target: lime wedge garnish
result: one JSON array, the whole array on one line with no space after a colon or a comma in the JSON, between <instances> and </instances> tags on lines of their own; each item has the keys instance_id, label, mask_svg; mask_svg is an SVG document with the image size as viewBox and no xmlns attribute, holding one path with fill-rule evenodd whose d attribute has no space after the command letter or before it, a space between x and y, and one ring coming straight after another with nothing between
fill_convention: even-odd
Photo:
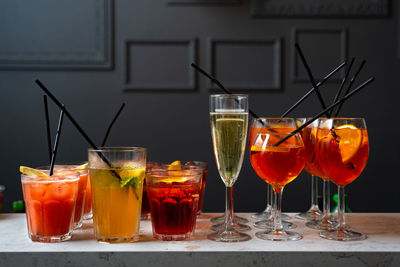
<instances>
[{"instance_id":1,"label":"lime wedge garnish","mask_svg":"<svg viewBox=\"0 0 400 267\"><path fill-rule=\"evenodd\" d=\"M121 188L127 186L125 185L130 185L136 188L140 187L144 179L145 175L145 168L136 168L138 169L133 169L117 171L121 179L120 184Z\"/></svg>"}]
</instances>

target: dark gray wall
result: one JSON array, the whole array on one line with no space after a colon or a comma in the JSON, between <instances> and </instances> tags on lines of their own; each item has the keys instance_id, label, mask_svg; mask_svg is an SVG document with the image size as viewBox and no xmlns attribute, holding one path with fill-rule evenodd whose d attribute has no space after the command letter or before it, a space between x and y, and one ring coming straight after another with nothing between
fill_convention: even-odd
<instances>
[{"instance_id":1,"label":"dark gray wall","mask_svg":"<svg viewBox=\"0 0 400 267\"><path fill-rule=\"evenodd\" d=\"M337 7L314 1L283 1L284 7L279 7L279 1L271 1L272 7L265 5L268 1L143 0L131 1L57 1L41 0L34 3L23 1L0 1L0 106L3 152L0 157L2 173L0 182L7 187L5 205L8 210L12 200L22 199L18 165L36 166L48 163L43 116L42 93L33 81L39 78L62 100L81 125L96 142L100 143L107 125L123 101L127 104L109 139L108 145L144 146L148 148L150 160L167 162L179 159L205 160L210 163L205 202L205 211L222 211L224 206L224 187L217 173L213 157L208 116L208 98L210 91L217 92L204 78L196 75L188 64L194 61L213 72L230 88L250 94L250 108L264 116L278 116L310 88L304 69L293 50L295 39L300 42L315 74L318 79L348 56L356 56L356 67L366 58L367 64L359 78L359 82L373 75L377 78L373 84L344 106L342 116L366 117L371 149L368 165L360 177L347 188L352 211L400 211L398 163L400 158L400 131L398 115L399 77L400 72L398 32L399 18L397 1L393 1L387 9L371 4L377 1L337 1ZM246 155L241 174L235 186L236 211L260 211L265 205L265 185L255 174ZM58 160L85 160L87 145L70 123L66 119L58 154ZM294 211L305 210L309 204L309 176L305 173L286 187L284 197L284 210ZM291 116L309 116L318 112L321 106L313 95ZM334 96L340 76L320 89L326 101ZM51 103L51 119L54 133L58 116L58 109ZM183 6L172 2L186 2Z\"/></svg>"}]
</instances>

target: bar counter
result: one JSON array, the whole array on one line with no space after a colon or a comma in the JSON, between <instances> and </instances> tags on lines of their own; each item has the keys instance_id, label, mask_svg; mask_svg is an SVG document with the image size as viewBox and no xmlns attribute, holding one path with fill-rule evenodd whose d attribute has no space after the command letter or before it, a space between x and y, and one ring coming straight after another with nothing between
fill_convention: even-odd
<instances>
[{"instance_id":1,"label":"bar counter","mask_svg":"<svg viewBox=\"0 0 400 267\"><path fill-rule=\"evenodd\" d=\"M206 235L211 232L209 219L218 214L206 213L198 218L195 236L190 241L158 241L152 238L151 224L149 220L141 222L141 240L135 243L111 244L96 242L93 238L93 230L89 222L84 223L83 228L74 232L71 240L60 243L39 243L33 242L28 238L27 233L25 214L0 214L0 266L77 266L81 265L98 267L103 266L194 266L208 267L213 266L297 266L305 265L310 266L400 266L400 213L358 213L348 214L347 221L353 230L360 231L368 235L365 241L345 242L331 241L320 238L317 231L306 228L303 221L294 218L295 213L288 213L297 226L294 230L303 234L303 239L299 241L283 242L277 242L261 240L253 236L258 230L253 227L249 233L253 238L249 241L229 244L216 242L206 239ZM255 220L250 218L252 213L237 213L248 218L251 225Z\"/></svg>"}]
</instances>

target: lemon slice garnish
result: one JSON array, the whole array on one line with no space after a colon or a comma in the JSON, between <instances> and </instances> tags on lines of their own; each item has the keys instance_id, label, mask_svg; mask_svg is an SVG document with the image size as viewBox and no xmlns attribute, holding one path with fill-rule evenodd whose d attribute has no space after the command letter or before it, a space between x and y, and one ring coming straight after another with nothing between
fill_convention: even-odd
<instances>
[{"instance_id":1,"label":"lemon slice garnish","mask_svg":"<svg viewBox=\"0 0 400 267\"><path fill-rule=\"evenodd\" d=\"M362 131L353 125L347 124L346 125L342 125L335 128L335 132L339 137L339 147L342 160L343 163L346 163L354 157L354 156L358 151L362 141Z\"/></svg>"},{"instance_id":2,"label":"lemon slice garnish","mask_svg":"<svg viewBox=\"0 0 400 267\"><path fill-rule=\"evenodd\" d=\"M168 166L168 170L181 170L181 161L178 160L173 162Z\"/></svg>"},{"instance_id":3,"label":"lemon slice garnish","mask_svg":"<svg viewBox=\"0 0 400 267\"><path fill-rule=\"evenodd\" d=\"M33 176L37 176L43 178L48 178L48 175L45 173L36 169L35 169L28 167L24 166L20 166L20 172L26 175Z\"/></svg>"},{"instance_id":4,"label":"lemon slice garnish","mask_svg":"<svg viewBox=\"0 0 400 267\"><path fill-rule=\"evenodd\" d=\"M88 167L88 163L84 163L84 164L78 166L73 169L77 170L81 170L89 168Z\"/></svg>"}]
</instances>

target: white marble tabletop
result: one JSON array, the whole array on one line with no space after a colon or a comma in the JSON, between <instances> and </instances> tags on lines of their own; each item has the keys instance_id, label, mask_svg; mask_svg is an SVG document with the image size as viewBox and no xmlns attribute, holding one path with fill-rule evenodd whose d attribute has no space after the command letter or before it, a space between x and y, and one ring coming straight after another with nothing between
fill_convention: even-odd
<instances>
[{"instance_id":1,"label":"white marble tabletop","mask_svg":"<svg viewBox=\"0 0 400 267\"><path fill-rule=\"evenodd\" d=\"M305 236L300 241L278 242L261 240L255 237L254 233L261 230L253 228L248 232L252 237L250 241L235 243L221 243L208 240L205 236L211 232L209 219L217 214L202 214L198 220L195 235L190 241L159 241L152 238L151 221L141 221L141 238L139 242L118 244L97 243L93 238L93 230L90 221L85 222L83 228L74 232L71 240L60 243L41 243L33 242L28 238L27 233L25 214L0 214L0 253L15 252L141 252L165 252L169 251L178 252L392 252L396 253L400 252L400 213L359 213L347 214L348 222L354 230L362 232L368 236L367 240L350 242L331 241L320 238L317 231L306 228L303 221L294 218L294 213L288 214L294 219L290 220L298 226L294 230ZM251 225L255 220L250 218L251 213L239 213L238 215L249 218Z\"/></svg>"}]
</instances>

